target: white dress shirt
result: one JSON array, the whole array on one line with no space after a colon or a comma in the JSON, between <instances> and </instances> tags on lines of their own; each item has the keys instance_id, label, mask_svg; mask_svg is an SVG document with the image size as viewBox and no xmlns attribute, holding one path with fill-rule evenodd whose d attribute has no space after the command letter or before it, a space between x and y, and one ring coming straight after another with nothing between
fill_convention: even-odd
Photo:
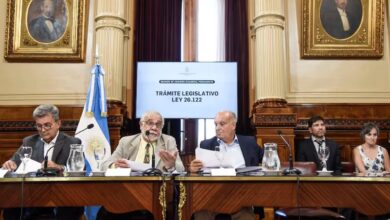
<instances>
[{"instance_id":1,"label":"white dress shirt","mask_svg":"<svg viewBox=\"0 0 390 220\"><path fill-rule=\"evenodd\" d=\"M337 9L340 15L343 27L344 32L345 31L349 31L350 30L350 26L348 18L346 13L345 10L338 8Z\"/></svg>"},{"instance_id":2,"label":"white dress shirt","mask_svg":"<svg viewBox=\"0 0 390 220\"><path fill-rule=\"evenodd\" d=\"M54 146L58 137L59 133L59 131L58 131L55 137L50 143L46 143L41 137L41 139L44 144L44 155L43 155L45 158L46 153L48 157L48 160L52 160L52 157L54 149L52 149L47 153L47 152L50 148L50 147Z\"/></svg>"},{"instance_id":3,"label":"white dress shirt","mask_svg":"<svg viewBox=\"0 0 390 220\"><path fill-rule=\"evenodd\" d=\"M235 155L235 157L233 158L235 162L236 168L240 168L245 167L245 160L242 152L236 135L232 143L228 144L218 138L217 140L220 146L221 150L223 150L230 153L228 154L231 155Z\"/></svg>"},{"instance_id":4,"label":"white dress shirt","mask_svg":"<svg viewBox=\"0 0 390 220\"><path fill-rule=\"evenodd\" d=\"M317 139L313 136L311 137L313 142L316 149L317 154L320 148L321 147L324 146L326 147L325 137L324 137L321 139ZM319 144L317 141L322 141L322 142L321 146Z\"/></svg>"}]
</instances>

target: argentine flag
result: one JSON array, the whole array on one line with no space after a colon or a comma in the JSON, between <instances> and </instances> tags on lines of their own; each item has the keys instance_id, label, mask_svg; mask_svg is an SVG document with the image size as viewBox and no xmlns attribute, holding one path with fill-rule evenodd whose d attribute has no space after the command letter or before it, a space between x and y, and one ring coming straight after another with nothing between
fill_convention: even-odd
<instances>
[{"instance_id":1,"label":"argentine flag","mask_svg":"<svg viewBox=\"0 0 390 220\"><path fill-rule=\"evenodd\" d=\"M107 118L107 105L106 96L104 90L104 82L103 80L105 72L98 62L91 71L92 75L84 107L76 132L81 132L75 136L82 140L82 142L84 149L86 168L87 173L94 171L99 171L101 162L108 158L111 154L110 141ZM85 207L86 217L88 220L95 219L98 207ZM95 125L90 129L86 129L87 127L91 127L90 124Z\"/></svg>"}]
</instances>

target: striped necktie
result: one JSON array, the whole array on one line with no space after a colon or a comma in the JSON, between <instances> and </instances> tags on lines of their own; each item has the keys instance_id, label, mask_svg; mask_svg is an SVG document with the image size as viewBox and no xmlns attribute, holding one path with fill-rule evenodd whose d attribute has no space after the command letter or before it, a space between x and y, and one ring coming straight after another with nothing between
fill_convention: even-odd
<instances>
[{"instance_id":1,"label":"striped necktie","mask_svg":"<svg viewBox=\"0 0 390 220\"><path fill-rule=\"evenodd\" d=\"M150 151L149 153L150 149L150 144L148 143L145 148L145 152L144 161L142 162L147 163L151 162L150 161Z\"/></svg>"},{"instance_id":2,"label":"striped necktie","mask_svg":"<svg viewBox=\"0 0 390 220\"><path fill-rule=\"evenodd\" d=\"M318 145L318 153L320 149L321 148L324 141L325 140L315 140L315 141Z\"/></svg>"}]
</instances>

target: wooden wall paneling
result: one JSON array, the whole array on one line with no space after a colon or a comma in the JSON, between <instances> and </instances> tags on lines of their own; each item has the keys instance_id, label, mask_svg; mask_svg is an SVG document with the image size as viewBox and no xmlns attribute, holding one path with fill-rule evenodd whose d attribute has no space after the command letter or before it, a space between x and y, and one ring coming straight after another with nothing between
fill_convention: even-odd
<instances>
[{"instance_id":1,"label":"wooden wall paneling","mask_svg":"<svg viewBox=\"0 0 390 220\"><path fill-rule=\"evenodd\" d=\"M270 133L274 132L277 127L281 128L287 125L288 128L293 128L294 134L293 146L295 153L297 144L302 140L310 137L307 126L307 122L310 117L314 115L321 115L325 120L327 131L327 138L332 139L338 143L341 149L341 155L342 161L352 161L352 152L353 148L363 143L359 135L360 130L364 123L369 122L373 122L377 124L381 130L377 143L389 150L390 146L389 142L390 136L390 104L386 103L376 104L368 104L364 103L354 104L323 104L290 104L275 111L276 108L268 108L265 106L255 106L252 117L256 131L257 140L268 141L273 141L278 143L276 139L270 139ZM287 133L289 138L289 142L292 141L289 131L282 131ZM285 159L285 154L281 152L281 159ZM288 114L282 109L289 109ZM295 124L293 118L295 114L296 119Z\"/></svg>"},{"instance_id":2,"label":"wooden wall paneling","mask_svg":"<svg viewBox=\"0 0 390 220\"><path fill-rule=\"evenodd\" d=\"M0 164L8 160L21 144L23 138L37 132L34 127L35 122L32 118L32 113L36 106L0 106ZM125 110L125 106L119 102L112 102L108 101L108 124L110 135L110 142L113 151L115 149L121 136L121 129L123 125L123 119ZM83 109L83 106L58 106L60 113L60 117L62 122L61 131L63 131L69 135L74 135L76 129Z\"/></svg>"},{"instance_id":3,"label":"wooden wall paneling","mask_svg":"<svg viewBox=\"0 0 390 220\"><path fill-rule=\"evenodd\" d=\"M294 142L295 137L294 128L296 127L296 123L297 119L296 115L291 108L287 106L285 102L278 100L270 100L268 101L260 102L256 102L253 112L252 119L252 124L255 128L256 132L257 143L262 146L265 143L269 142L273 142L278 144L278 151L279 157L281 161L288 161L289 150L286 145L278 134L279 129L287 141L291 145L293 154L295 149Z\"/></svg>"},{"instance_id":4,"label":"wooden wall paneling","mask_svg":"<svg viewBox=\"0 0 390 220\"><path fill-rule=\"evenodd\" d=\"M0 165L11 157L15 152L17 148L21 145L22 141L23 138L30 135L34 133L35 132L30 131L26 131L18 132L19 131L13 132L5 132L1 131L0 134Z\"/></svg>"},{"instance_id":5,"label":"wooden wall paneling","mask_svg":"<svg viewBox=\"0 0 390 220\"><path fill-rule=\"evenodd\" d=\"M108 124L110 135L110 141L112 152L115 150L118 144L121 137L124 119L124 118L126 114L126 106L121 103L122 102L114 101L108 101Z\"/></svg>"},{"instance_id":6,"label":"wooden wall paneling","mask_svg":"<svg viewBox=\"0 0 390 220\"><path fill-rule=\"evenodd\" d=\"M186 154L181 154L180 157L186 170L189 171L191 161L195 159L195 154L193 153L184 153Z\"/></svg>"},{"instance_id":7,"label":"wooden wall paneling","mask_svg":"<svg viewBox=\"0 0 390 220\"><path fill-rule=\"evenodd\" d=\"M292 128L282 128L274 127L270 128L264 127L259 127L257 128L256 129L256 133L257 143L263 148L265 143L276 143L278 147L278 154L281 161L288 161L289 151L288 147L283 141L277 132L281 130L282 134L288 143L293 147L294 145L294 140L295 136L294 131ZM292 151L294 157L294 150L293 152Z\"/></svg>"}]
</instances>

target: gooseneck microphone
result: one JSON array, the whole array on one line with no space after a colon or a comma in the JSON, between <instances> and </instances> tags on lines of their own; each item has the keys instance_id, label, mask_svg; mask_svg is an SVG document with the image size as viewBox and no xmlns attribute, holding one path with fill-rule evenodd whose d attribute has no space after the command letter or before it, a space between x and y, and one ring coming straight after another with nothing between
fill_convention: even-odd
<instances>
[{"instance_id":1,"label":"gooseneck microphone","mask_svg":"<svg viewBox=\"0 0 390 220\"><path fill-rule=\"evenodd\" d=\"M44 166L43 168L38 170L36 174L36 176L40 177L49 176L58 176L58 175L60 172L60 170L56 168L48 168L48 155L49 151L53 149L55 145L51 147L46 151L46 153L44 159ZM81 133L85 131L86 130L91 129L95 126L94 125L93 123L89 124L88 124L86 128L83 129L76 133L74 134L76 135Z\"/></svg>"},{"instance_id":2,"label":"gooseneck microphone","mask_svg":"<svg viewBox=\"0 0 390 220\"><path fill-rule=\"evenodd\" d=\"M75 136L83 132L88 129L92 129L94 126L94 125L92 122L91 124L87 124L89 125L85 128L81 130L76 133L75 132Z\"/></svg>"},{"instance_id":3,"label":"gooseneck microphone","mask_svg":"<svg viewBox=\"0 0 390 220\"><path fill-rule=\"evenodd\" d=\"M45 176L57 176L60 170L56 168L48 168L48 155L49 151L53 149L54 147L54 145L47 150L44 159L44 166L43 168L38 170L36 174L36 176L42 177Z\"/></svg>"},{"instance_id":4,"label":"gooseneck microphone","mask_svg":"<svg viewBox=\"0 0 390 220\"><path fill-rule=\"evenodd\" d=\"M152 143L149 138L150 132L149 130L145 131L145 135L147 139L148 145L149 143L152 149L152 156L151 160L152 160L151 168L147 169L148 170L143 171L142 175L145 176L160 176L162 175L162 171L156 168L155 167L155 152L154 147Z\"/></svg>"},{"instance_id":5,"label":"gooseneck microphone","mask_svg":"<svg viewBox=\"0 0 390 220\"><path fill-rule=\"evenodd\" d=\"M301 173L302 172L298 169L293 167L292 150L291 146L290 145L286 140L282 134L282 131L278 130L277 132L279 136L280 136L283 141L287 146L289 150L289 168L284 169L282 173L284 174L282 175L287 175L291 174L300 175Z\"/></svg>"}]
</instances>

